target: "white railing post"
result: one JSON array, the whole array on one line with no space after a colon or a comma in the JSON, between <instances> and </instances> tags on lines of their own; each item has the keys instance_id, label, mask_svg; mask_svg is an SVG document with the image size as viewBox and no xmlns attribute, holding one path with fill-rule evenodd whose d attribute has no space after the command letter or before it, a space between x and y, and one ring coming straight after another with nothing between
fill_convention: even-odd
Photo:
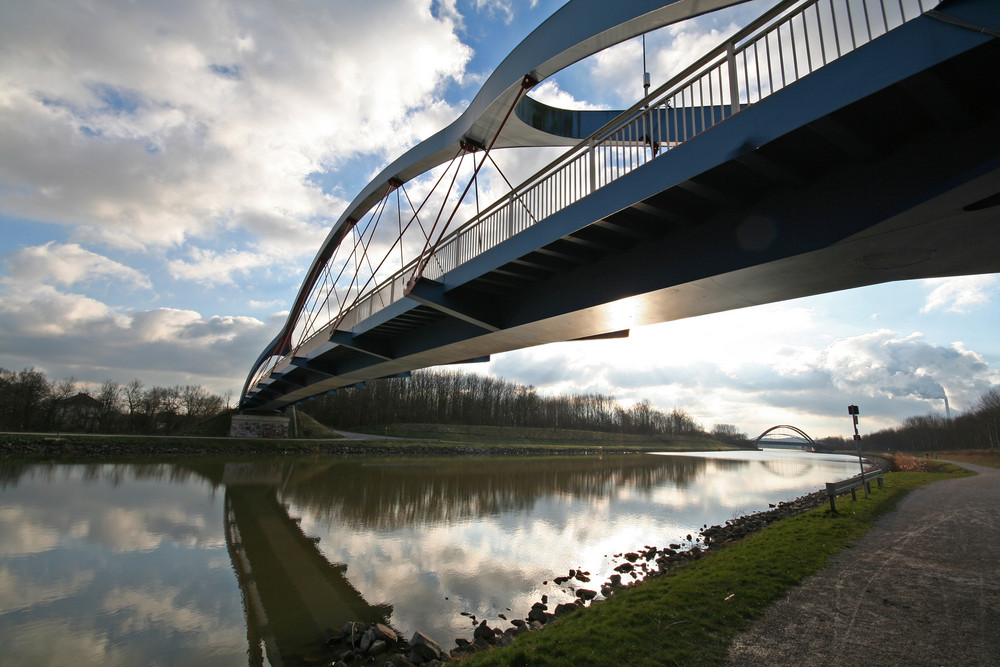
<instances>
[{"instance_id":1,"label":"white railing post","mask_svg":"<svg viewBox=\"0 0 1000 667\"><path fill-rule=\"evenodd\" d=\"M509 201L507 206L508 210L508 231L507 238L511 238L514 234L515 227L514 214L515 191L513 189L508 196Z\"/></svg>"},{"instance_id":2,"label":"white railing post","mask_svg":"<svg viewBox=\"0 0 1000 667\"><path fill-rule=\"evenodd\" d=\"M727 61L729 70L731 103L731 115L735 115L739 110L739 89L735 50L735 45L732 41L727 44Z\"/></svg>"},{"instance_id":3,"label":"white railing post","mask_svg":"<svg viewBox=\"0 0 1000 667\"><path fill-rule=\"evenodd\" d=\"M588 154L589 156L589 194L592 194L597 188L597 166L595 141L592 138L589 142Z\"/></svg>"}]
</instances>

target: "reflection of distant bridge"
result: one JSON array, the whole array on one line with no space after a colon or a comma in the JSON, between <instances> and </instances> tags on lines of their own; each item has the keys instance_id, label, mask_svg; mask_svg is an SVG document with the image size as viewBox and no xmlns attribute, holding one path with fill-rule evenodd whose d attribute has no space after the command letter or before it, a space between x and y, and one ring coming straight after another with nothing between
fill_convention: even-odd
<instances>
[{"instance_id":1,"label":"reflection of distant bridge","mask_svg":"<svg viewBox=\"0 0 1000 667\"><path fill-rule=\"evenodd\" d=\"M811 437L803 431L794 426L786 425L776 425L766 430L754 440L758 449L796 449L810 451L814 451L815 444Z\"/></svg>"}]
</instances>

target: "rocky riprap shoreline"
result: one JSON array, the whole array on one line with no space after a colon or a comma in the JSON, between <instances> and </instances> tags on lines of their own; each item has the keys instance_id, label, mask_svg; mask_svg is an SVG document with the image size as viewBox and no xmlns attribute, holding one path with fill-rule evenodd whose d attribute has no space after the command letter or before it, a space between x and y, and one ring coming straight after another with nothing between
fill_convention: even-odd
<instances>
[{"instance_id":1,"label":"rocky riprap shoreline","mask_svg":"<svg viewBox=\"0 0 1000 667\"><path fill-rule=\"evenodd\" d=\"M458 661L472 653L510 644L522 633L542 631L552 621L581 609L600 597L608 598L620 590L634 586L647 578L659 576L679 565L702 557L706 551L721 548L729 543L743 538L779 520L802 513L825 503L827 499L825 491L818 491L790 501L778 503L766 511L733 518L720 525L703 528L698 537L688 535L682 540L662 548L647 546L640 550L613 555L619 562L607 582L592 588L589 572L573 568L565 575L553 578L550 583L574 594L575 601L550 605L547 595L534 604L524 619L516 618L509 620L501 613L498 620L511 624L506 629L491 626L486 619L479 620L470 612L461 612L476 624L472 639L458 638L454 648L448 650L418 631L408 642L394 630L383 624L348 623L342 628L328 630L327 645L332 653L331 667L357 667L363 665L375 665L397 667L423 666L432 667Z\"/></svg>"}]
</instances>

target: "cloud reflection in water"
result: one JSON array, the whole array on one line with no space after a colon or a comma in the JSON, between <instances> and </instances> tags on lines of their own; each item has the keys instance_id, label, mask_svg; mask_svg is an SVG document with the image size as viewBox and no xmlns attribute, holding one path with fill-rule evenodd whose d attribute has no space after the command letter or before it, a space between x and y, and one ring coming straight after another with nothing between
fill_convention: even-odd
<instances>
[{"instance_id":1,"label":"cloud reflection in water","mask_svg":"<svg viewBox=\"0 0 1000 667\"><path fill-rule=\"evenodd\" d=\"M633 456L424 460L417 462L328 459L257 461L233 465L195 461L187 465L6 467L0 491L0 641L7 647L4 664L47 664L71 659L81 664L243 664L263 661L267 651L297 650L320 630L304 632L293 643L281 624L320 628L350 620L358 613L383 615L406 636L419 629L448 646L456 637L472 635L467 611L500 626L498 614L521 618L544 593L553 604L574 598L572 587L554 585L551 579L577 567L591 572L591 583L575 585L598 589L611 573L620 552L678 542L702 527L820 488L824 482L853 474L856 462L784 453L745 457Z\"/></svg>"}]
</instances>

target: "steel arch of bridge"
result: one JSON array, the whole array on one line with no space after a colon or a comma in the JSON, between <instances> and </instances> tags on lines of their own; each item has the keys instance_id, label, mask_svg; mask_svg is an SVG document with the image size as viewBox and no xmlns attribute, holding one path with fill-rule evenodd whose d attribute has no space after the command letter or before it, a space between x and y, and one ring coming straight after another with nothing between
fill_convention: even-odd
<instances>
[{"instance_id":1,"label":"steel arch of bridge","mask_svg":"<svg viewBox=\"0 0 1000 667\"><path fill-rule=\"evenodd\" d=\"M928 17L938 0L786 0L623 114L555 110L524 96L527 89L570 64L619 41L706 11L737 4L735 0L645 0L626 3L573 0L540 26L502 62L461 117L387 166L347 207L316 254L283 328L256 360L241 395L241 408L275 409L354 383L541 343L601 336L633 326L891 280L1000 271L993 203L1000 166L996 115L981 119L997 84L981 72L996 63L994 36L997 10L988 0L955 0L946 6L955 15ZM453 234L444 233L493 149L519 147L571 146L563 156L483 211ZM443 204L426 228L404 184L446 163L440 178L465 188L449 216ZM985 83L978 95L949 93L947 79L941 96L896 110L886 124L883 99L957 74ZM367 252L391 223L382 219L391 196L398 201L400 269L383 281L385 256L376 268ZM425 239L408 263L403 256L403 194ZM485 288L499 280L528 285L510 297ZM867 210L839 204L858 191L872 190ZM867 122L894 136L889 148L868 135ZM983 136L951 131L950 124L970 124ZM475 163L471 176L457 177L466 157Z\"/></svg>"},{"instance_id":2,"label":"steel arch of bridge","mask_svg":"<svg viewBox=\"0 0 1000 667\"><path fill-rule=\"evenodd\" d=\"M242 406L254 380L261 377L261 368L268 358L289 354L294 348L293 336L295 324L305 308L312 289L321 280L334 253L353 229L388 194L407 182L469 150L494 142L496 148L572 146L621 112L569 111L552 108L522 96L525 90L567 67L606 48L658 28L720 9L744 3L750 0L632 0L626 3L607 3L603 0L572 0L558 10L525 38L492 73L463 114L449 126L415 146L389 165L360 192L334 224L316 255L296 296L285 325L257 359L241 394ZM519 108L513 118L506 118L516 104Z\"/></svg>"},{"instance_id":3,"label":"steel arch of bridge","mask_svg":"<svg viewBox=\"0 0 1000 667\"><path fill-rule=\"evenodd\" d=\"M792 431L800 437L802 438L804 446L814 447L815 443L811 437L804 431L792 425L777 425L769 428L759 435L754 441L759 450L761 441L768 435L779 430L784 429Z\"/></svg>"}]
</instances>

